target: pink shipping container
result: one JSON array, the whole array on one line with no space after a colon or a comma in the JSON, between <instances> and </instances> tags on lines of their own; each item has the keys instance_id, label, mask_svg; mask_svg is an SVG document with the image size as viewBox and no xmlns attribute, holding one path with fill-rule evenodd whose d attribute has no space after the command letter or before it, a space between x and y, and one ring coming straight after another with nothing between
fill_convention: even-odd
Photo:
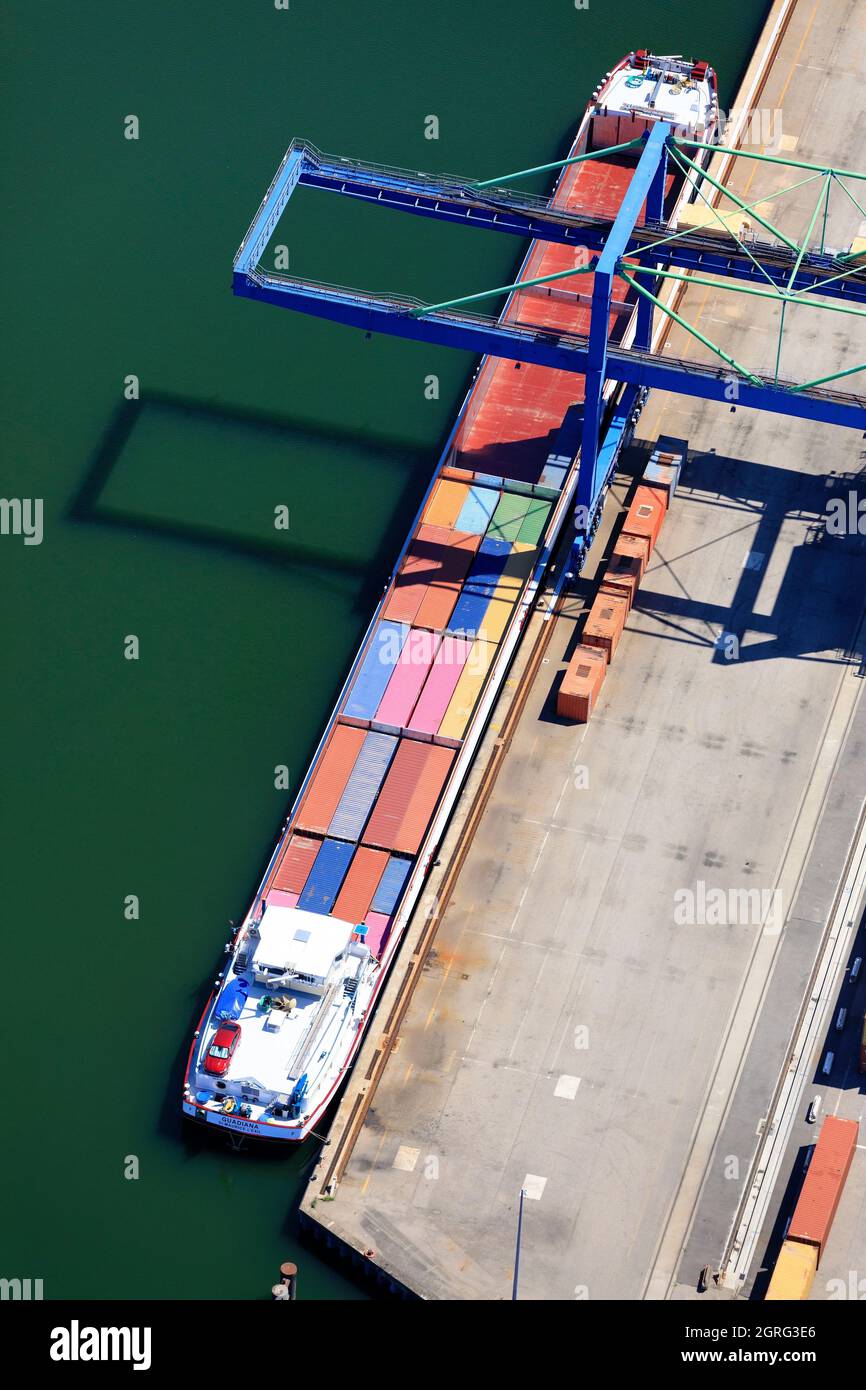
<instances>
[{"instance_id":1,"label":"pink shipping container","mask_svg":"<svg viewBox=\"0 0 866 1390\"><path fill-rule=\"evenodd\" d=\"M443 639L424 685L408 727L417 732L433 734L437 733L472 647L472 642L446 634Z\"/></svg>"},{"instance_id":2,"label":"pink shipping container","mask_svg":"<svg viewBox=\"0 0 866 1390\"><path fill-rule=\"evenodd\" d=\"M388 915L369 911L364 920L368 930L364 941L374 957L379 957L389 934L389 926L391 919Z\"/></svg>"},{"instance_id":3,"label":"pink shipping container","mask_svg":"<svg viewBox=\"0 0 866 1390\"><path fill-rule=\"evenodd\" d=\"M409 633L374 717L374 723L396 728L406 727L431 668L440 639L438 634L423 629L412 629Z\"/></svg>"},{"instance_id":4,"label":"pink shipping container","mask_svg":"<svg viewBox=\"0 0 866 1390\"><path fill-rule=\"evenodd\" d=\"M372 846L415 855L419 850L455 756L453 749L403 738L399 745L364 834L364 841Z\"/></svg>"}]
</instances>

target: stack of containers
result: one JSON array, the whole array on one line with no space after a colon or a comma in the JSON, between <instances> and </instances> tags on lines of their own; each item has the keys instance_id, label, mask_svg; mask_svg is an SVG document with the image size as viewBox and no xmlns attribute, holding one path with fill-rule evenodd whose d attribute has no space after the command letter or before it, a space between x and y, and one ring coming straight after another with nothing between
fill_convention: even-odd
<instances>
[{"instance_id":1,"label":"stack of containers","mask_svg":"<svg viewBox=\"0 0 866 1390\"><path fill-rule=\"evenodd\" d=\"M557 712L561 717L586 723L590 718L606 674L607 660L605 652L596 647L581 645L577 646L565 672L557 696Z\"/></svg>"}]
</instances>

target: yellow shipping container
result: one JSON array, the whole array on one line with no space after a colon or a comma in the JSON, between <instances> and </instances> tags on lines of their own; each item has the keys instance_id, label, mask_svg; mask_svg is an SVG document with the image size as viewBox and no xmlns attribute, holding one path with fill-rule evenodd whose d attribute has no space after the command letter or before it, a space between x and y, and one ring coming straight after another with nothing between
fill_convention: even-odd
<instances>
[{"instance_id":1,"label":"yellow shipping container","mask_svg":"<svg viewBox=\"0 0 866 1390\"><path fill-rule=\"evenodd\" d=\"M798 1241L786 1240L781 1249L766 1296L766 1301L801 1301L808 1298L816 1272L818 1253L817 1246Z\"/></svg>"},{"instance_id":2,"label":"yellow shipping container","mask_svg":"<svg viewBox=\"0 0 866 1390\"><path fill-rule=\"evenodd\" d=\"M478 638L473 643L468 659L455 688L444 717L438 731L440 736L456 739L462 739L477 702L497 649L495 645Z\"/></svg>"},{"instance_id":3,"label":"yellow shipping container","mask_svg":"<svg viewBox=\"0 0 866 1390\"><path fill-rule=\"evenodd\" d=\"M497 643L501 640L518 598L531 573L537 551L535 546L515 543L491 598L481 626L481 635L489 642Z\"/></svg>"}]
</instances>

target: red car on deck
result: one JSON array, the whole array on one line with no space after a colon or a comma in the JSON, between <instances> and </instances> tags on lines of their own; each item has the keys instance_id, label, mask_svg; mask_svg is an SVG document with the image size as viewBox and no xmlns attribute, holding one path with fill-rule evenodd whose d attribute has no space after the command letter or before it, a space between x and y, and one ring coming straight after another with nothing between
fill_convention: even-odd
<instances>
[{"instance_id":1,"label":"red car on deck","mask_svg":"<svg viewBox=\"0 0 866 1390\"><path fill-rule=\"evenodd\" d=\"M230 1023L221 1025L217 1031L207 1051L204 1064L205 1071L211 1074L224 1075L228 1070L233 1055L239 1043L241 1035L241 1028L239 1024Z\"/></svg>"}]
</instances>

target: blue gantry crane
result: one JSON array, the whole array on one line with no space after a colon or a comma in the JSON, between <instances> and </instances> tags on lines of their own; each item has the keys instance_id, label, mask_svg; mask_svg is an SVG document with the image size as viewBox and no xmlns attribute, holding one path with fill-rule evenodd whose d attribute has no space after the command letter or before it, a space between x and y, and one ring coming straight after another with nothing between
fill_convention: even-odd
<instances>
[{"instance_id":1,"label":"blue gantry crane","mask_svg":"<svg viewBox=\"0 0 866 1390\"><path fill-rule=\"evenodd\" d=\"M325 155L303 141L291 144L234 259L233 289L236 294L375 332L581 373L585 379L575 511L578 518L572 565L577 570L598 520L607 482L650 388L658 389L866 431L866 397L839 390L835 382L866 369L866 362L807 382L789 382L778 374L787 308L794 303L866 318L866 249L857 243L843 252L825 248L829 196L836 188L866 217L849 183L866 181L864 174L745 150L730 150L679 137L661 120L634 141L481 182L414 172ZM587 265L470 294L438 304L424 304L410 297L326 285L261 267L262 258L291 195L302 184L382 207L475 228L588 248ZM666 280L682 280L768 299L781 308L775 371L770 378L746 368L659 298L660 290ZM764 202L747 204L691 157L710 150L796 169L804 176L772 197L810 183L821 185L806 237L799 243L768 220ZM511 187L517 180L641 146L633 175L615 218L567 211ZM476 304L542 283L593 274L589 334L562 332L477 312ZM718 230L672 230L664 219L665 178L669 159L690 180L719 223ZM652 352L651 343L655 311L661 311L698 339L718 360L718 366ZM608 341L614 279L626 281L636 301L636 332L629 348ZM770 239L737 236L703 192L704 184L732 200ZM622 383L611 407L603 394L606 380ZM818 245L809 244L820 217L823 225Z\"/></svg>"}]
</instances>

